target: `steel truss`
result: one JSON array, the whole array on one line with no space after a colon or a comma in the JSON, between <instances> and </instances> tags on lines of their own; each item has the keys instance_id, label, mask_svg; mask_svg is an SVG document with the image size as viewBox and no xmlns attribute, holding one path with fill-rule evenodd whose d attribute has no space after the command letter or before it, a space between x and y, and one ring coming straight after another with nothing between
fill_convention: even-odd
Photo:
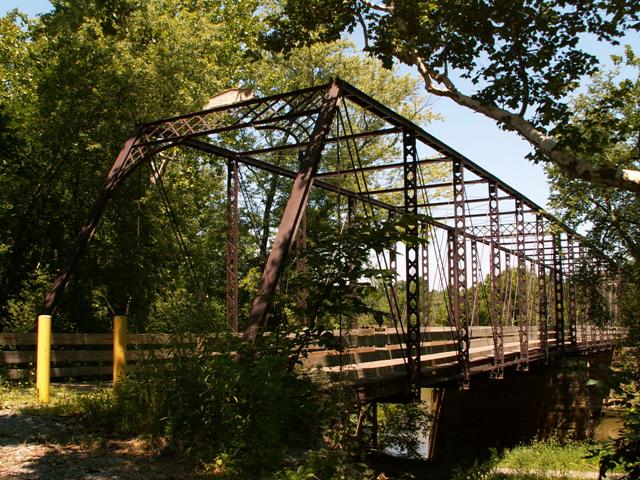
<instances>
[{"instance_id":1,"label":"steel truss","mask_svg":"<svg viewBox=\"0 0 640 480\"><path fill-rule=\"evenodd\" d=\"M529 321L525 294L527 266L536 271L538 319L541 349L547 357L550 349L548 319L550 310L555 331L555 348L564 348L564 277L567 281L571 344L577 343L577 324L579 320L583 341L588 335L586 296L573 285L577 262L593 263L594 253L580 236L516 190L419 127L339 78L329 84L263 98L258 98L143 124L125 141L85 222L45 301L44 313L52 314L78 260L92 236L108 201L131 173L163 150L181 147L224 158L227 163L227 319L232 330L238 330L238 170L244 165L294 180L244 332L245 338L253 340L265 326L272 299L292 248L297 244L299 272L306 268L305 214L312 187L348 198L350 223L360 202L363 211L387 211L392 216L408 218L405 227L409 238L426 237L443 231L447 239L448 284L451 310L450 325L455 330L460 378L465 388L470 383L470 324L477 323L475 307L469 307L468 289L482 282L479 246L489 246L490 316L494 351L493 378L504 376L504 349L502 303L507 299L501 283L510 266L509 258L517 258L517 321L520 337L520 367L526 370L529 360ZM406 245L406 327L404 341L409 389L414 399L419 395L421 363L420 326L429 319L430 278L439 270L429 265L429 249L435 249L435 243L408 241ZM322 159L326 147L343 145L356 154L366 141L387 141L390 146L402 139L402 162L353 163L349 168L331 168ZM233 151L225 140L235 132L248 132L256 138L256 144L244 151ZM380 172L395 172L403 179L402 185L368 185L367 180ZM451 167L451 178L423 178L422 170L436 164ZM301 161L298 170L287 168L276 159L287 152L297 153ZM344 118L351 110L365 120L356 128L345 129ZM351 190L335 180L351 176L357 178L358 189ZM299 306L304 310L308 294L299 292ZM397 269L394 245L390 249L391 268ZM395 319L401 322L403 315L392 308ZM514 207L504 208L502 202L514 202ZM277 139L268 143L266 133ZM423 149L429 153L418 158Z\"/></svg>"}]
</instances>

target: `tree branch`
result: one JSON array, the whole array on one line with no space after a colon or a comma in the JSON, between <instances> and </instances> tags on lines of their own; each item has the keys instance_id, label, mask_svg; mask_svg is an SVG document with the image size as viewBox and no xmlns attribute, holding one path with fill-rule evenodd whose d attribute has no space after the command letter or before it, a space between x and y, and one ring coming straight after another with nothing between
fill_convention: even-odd
<instances>
[{"instance_id":1,"label":"tree branch","mask_svg":"<svg viewBox=\"0 0 640 480\"><path fill-rule=\"evenodd\" d=\"M640 194L640 171L636 170L597 165L580 159L567 149L559 147L555 139L538 129L532 124L518 115L493 105L486 104L458 91L448 77L431 70L421 57L413 52L413 61L425 83L428 92L438 96L450 98L458 104L490 118L516 132L541 152L552 162L569 175L589 182L593 184L618 188Z\"/></svg>"},{"instance_id":2,"label":"tree branch","mask_svg":"<svg viewBox=\"0 0 640 480\"><path fill-rule=\"evenodd\" d=\"M365 0L361 0L362 4L364 5L368 8L377 11L388 13L392 12L394 9L393 5L385 6L376 4L370 1Z\"/></svg>"}]
</instances>

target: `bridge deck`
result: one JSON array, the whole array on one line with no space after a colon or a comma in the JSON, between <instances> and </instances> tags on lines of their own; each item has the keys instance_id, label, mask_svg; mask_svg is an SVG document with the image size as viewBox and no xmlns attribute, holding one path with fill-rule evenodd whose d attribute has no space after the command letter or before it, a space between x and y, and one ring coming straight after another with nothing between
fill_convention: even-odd
<instances>
[{"instance_id":1,"label":"bridge deck","mask_svg":"<svg viewBox=\"0 0 640 480\"><path fill-rule=\"evenodd\" d=\"M398 395L406 391L407 367L402 346L395 329L360 329L351 332L344 337L345 348L341 351L333 350L312 350L303 361L304 368L332 382L345 381L350 383L365 396L369 397ZM448 327L429 327L422 330L421 355L422 387L434 386L457 379L460 375L454 332ZM493 340L490 327L471 327L470 362L472 374L489 371L493 368L494 358ZM565 342L564 349L557 348L553 331L549 331L549 357L570 352L611 348L618 332L611 330L595 330L578 334L578 345L572 346L569 341ZM504 327L504 347L505 367L522 364L518 327ZM547 358L541 347L537 327L530 327L528 344L530 363L534 364Z\"/></svg>"}]
</instances>

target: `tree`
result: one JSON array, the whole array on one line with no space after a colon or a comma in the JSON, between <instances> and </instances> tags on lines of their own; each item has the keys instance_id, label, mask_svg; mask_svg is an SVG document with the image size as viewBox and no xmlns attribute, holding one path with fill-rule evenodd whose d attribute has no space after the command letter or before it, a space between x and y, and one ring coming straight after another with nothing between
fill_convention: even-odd
<instances>
[{"instance_id":1,"label":"tree","mask_svg":"<svg viewBox=\"0 0 640 480\"><path fill-rule=\"evenodd\" d=\"M556 135L562 143L575 145L574 152L579 159L587 159L599 165L626 168L637 168L640 163L640 59L628 48L625 59L615 58L616 67L613 71L595 75L587 92L576 97L572 106L572 114L569 121L556 127ZM591 224L589 235L604 251L613 252L624 262L627 257L637 265L640 260L640 202L636 194L590 184L570 177L554 166L546 169L551 179L551 204L570 225ZM626 63L627 67L635 70L635 78L619 80L620 67Z\"/></svg>"},{"instance_id":2,"label":"tree","mask_svg":"<svg viewBox=\"0 0 640 480\"><path fill-rule=\"evenodd\" d=\"M639 29L640 4L631 0L602 1L550 0L467 2L452 0L369 1L365 0L288 0L278 3L270 18L270 27L265 38L268 48L280 51L337 38L344 32L353 32L360 26L365 38L364 51L381 59L387 67L397 61L417 68L428 92L437 96L449 98L459 104L494 120L503 128L516 132L535 147L545 159L572 176L599 185L640 193L640 172L637 167L627 168L598 162L575 153L576 143L566 144L552 134L554 127L563 123L569 116L566 98L577 86L582 76L595 73L598 68L597 59L581 47L580 40L589 36L615 45L627 30ZM476 90L465 93L456 85L468 80Z\"/></svg>"},{"instance_id":3,"label":"tree","mask_svg":"<svg viewBox=\"0 0 640 480\"><path fill-rule=\"evenodd\" d=\"M353 49L345 41L301 49L287 58L275 54L256 59L258 33L262 27L257 8L261 3L252 0L191 2L180 0L141 2L131 0L78 2L54 1L54 11L34 21L13 13L0 20L0 70L6 95L0 105L1 185L0 228L5 234L0 242L0 328L30 328L46 291L119 148L136 123L200 109L214 93L240 85L252 88L261 96L327 82L334 75L341 76L418 122L431 119L427 109L416 109L417 81L382 68L378 60L350 55ZM177 147L156 160L166 164L163 184L188 245L193 268L181 256L166 207L150 181L150 171L143 168L131 176L111 202L62 302L55 329L108 330L105 320L113 310L126 309L136 329L200 330L224 327L225 267L224 245L225 162ZM252 235L263 239L264 250L284 200L270 188L270 175L246 170L240 208L241 302L255 294L252 271L263 264ZM371 140L362 151L364 163L394 153L394 146ZM314 205L331 213L335 200L315 195ZM239 148L254 141L248 135L228 139ZM282 157L282 166L297 168L297 157ZM272 199L272 207L256 220L255 211ZM336 155L330 146L325 161L336 162ZM331 220L318 215L309 222Z\"/></svg>"},{"instance_id":4,"label":"tree","mask_svg":"<svg viewBox=\"0 0 640 480\"><path fill-rule=\"evenodd\" d=\"M259 3L253 0L192 2L179 0L140 2L132 0L102 1L66 1L53 1L53 12L31 21L13 12L1 20L0 59L3 94L2 109L12 136L19 140L7 159L2 158L0 226L4 234L0 268L3 286L0 301L0 317L5 325L20 320L28 329L50 281L66 252L123 140L129 136L136 123L200 108L212 94L234 86L241 80L249 49L253 48L261 22L252 14ZM158 196L142 198L149 183L149 173L143 171L139 180L128 182L114 201L95 236L93 246L83 260L67 293L62 315L56 317L56 329L103 329L109 326L94 322L111 308L123 308L135 297L132 313L145 317L156 296L156 286L177 275L158 275L160 265L183 278L186 274L183 262L178 261L170 226L156 214L163 209ZM184 178L192 180L196 159L179 153L168 174L174 176L176 188ZM197 179L211 182L205 190L220 191L211 170Z\"/></svg>"},{"instance_id":5,"label":"tree","mask_svg":"<svg viewBox=\"0 0 640 480\"><path fill-rule=\"evenodd\" d=\"M638 320L640 276L640 200L637 194L593 185L569 177L557 168L549 167L548 171L551 181L551 205L572 225L589 224L589 239L607 252L612 252L609 258L619 265L617 293L621 322L629 327L628 345L620 354L607 385L616 391L616 397L625 411L623 419L624 427L617 438L607 443L601 451L600 467L603 475L617 464L629 474L628 478L636 478L639 472L640 432L638 358L638 333L640 326ZM570 120L556 128L556 134L564 143L576 143L576 155L602 164L636 169L640 162L640 59L628 47L625 58L614 58L615 70L594 75L586 92L576 97L572 104ZM604 299L592 290L590 297L590 318L606 318ZM592 287L598 280L590 268L578 270L578 279L583 285ZM622 66L632 69L636 75L621 80L619 73Z\"/></svg>"}]
</instances>

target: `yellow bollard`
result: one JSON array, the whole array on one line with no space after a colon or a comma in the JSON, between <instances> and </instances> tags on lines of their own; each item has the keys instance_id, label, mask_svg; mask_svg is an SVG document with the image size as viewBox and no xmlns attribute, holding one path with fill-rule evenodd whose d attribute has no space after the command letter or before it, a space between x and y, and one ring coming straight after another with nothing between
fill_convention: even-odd
<instances>
[{"instance_id":1,"label":"yellow bollard","mask_svg":"<svg viewBox=\"0 0 640 480\"><path fill-rule=\"evenodd\" d=\"M37 350L36 383L38 401L45 403L49 403L50 379L50 367L51 345L51 315L39 315L38 319Z\"/></svg>"},{"instance_id":2,"label":"yellow bollard","mask_svg":"<svg viewBox=\"0 0 640 480\"><path fill-rule=\"evenodd\" d=\"M119 381L124 380L126 374L126 355L127 333L127 320L126 316L115 316L114 319L113 355L113 383L114 387Z\"/></svg>"}]
</instances>

